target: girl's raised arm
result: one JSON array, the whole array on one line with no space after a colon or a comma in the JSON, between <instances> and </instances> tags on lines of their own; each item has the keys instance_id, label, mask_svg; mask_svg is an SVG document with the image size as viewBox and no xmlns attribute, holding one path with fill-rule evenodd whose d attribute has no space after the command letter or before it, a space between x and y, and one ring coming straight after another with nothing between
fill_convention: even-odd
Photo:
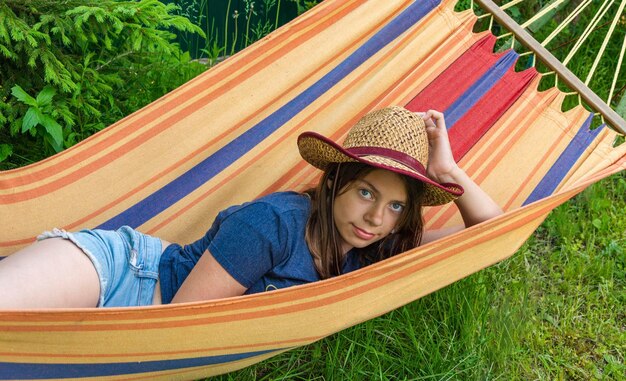
<instances>
[{"instance_id":1,"label":"girl's raised arm","mask_svg":"<svg viewBox=\"0 0 626 381\"><path fill-rule=\"evenodd\" d=\"M430 178L440 183L455 183L461 185L464 189L464 194L454 201L461 213L466 228L499 215L503 213L502 209L494 202L492 198L477 185L457 164L453 156L448 137L444 116L441 112L430 110L422 115L426 125L426 130L429 140L429 159L427 173ZM462 229L462 227L454 227L440 231L425 232L423 242L428 242L451 233Z\"/></svg>"}]
</instances>

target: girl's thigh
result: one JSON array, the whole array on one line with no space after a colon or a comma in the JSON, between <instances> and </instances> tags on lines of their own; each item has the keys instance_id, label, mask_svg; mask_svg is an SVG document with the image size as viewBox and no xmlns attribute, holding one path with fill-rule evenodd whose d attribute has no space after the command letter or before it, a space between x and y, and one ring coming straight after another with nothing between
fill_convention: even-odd
<instances>
[{"instance_id":1,"label":"girl's thigh","mask_svg":"<svg viewBox=\"0 0 626 381\"><path fill-rule=\"evenodd\" d=\"M63 307L94 307L98 304L100 292L100 281L94 265L81 249L69 240L61 238L50 238L35 243L11 255L0 261L0 309L44 308Z\"/></svg>"},{"instance_id":2,"label":"girl's thigh","mask_svg":"<svg viewBox=\"0 0 626 381\"><path fill-rule=\"evenodd\" d=\"M141 233L127 226L123 226L116 230L83 230L72 233L59 229L45 232L38 237L38 242L0 261L0 309L17 308L83 307L117 307L150 305L154 303L158 278L158 267L163 248L162 240Z\"/></svg>"}]
</instances>

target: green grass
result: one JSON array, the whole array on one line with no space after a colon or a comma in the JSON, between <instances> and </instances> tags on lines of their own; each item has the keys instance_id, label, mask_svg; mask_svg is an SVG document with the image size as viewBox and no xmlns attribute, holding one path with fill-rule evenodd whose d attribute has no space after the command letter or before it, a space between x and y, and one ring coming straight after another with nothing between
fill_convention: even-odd
<instances>
[{"instance_id":1,"label":"green grass","mask_svg":"<svg viewBox=\"0 0 626 381\"><path fill-rule=\"evenodd\" d=\"M219 380L464 380L625 380L626 331L626 218L622 215L626 209L626 174L622 172L589 188L571 201L555 210L527 243L511 258L385 315L343 331L307 346L293 350L246 369L218 377Z\"/></svg>"},{"instance_id":2,"label":"green grass","mask_svg":"<svg viewBox=\"0 0 626 381\"><path fill-rule=\"evenodd\" d=\"M528 264L529 302L532 309L530 334L525 335L520 359L524 360L516 370L521 377L543 379L602 379L617 380L626 379L626 368L625 364L626 346L626 232L625 204L626 184L624 172L613 178L593 186L569 204L555 210L521 252L529 259Z\"/></svg>"}]
</instances>

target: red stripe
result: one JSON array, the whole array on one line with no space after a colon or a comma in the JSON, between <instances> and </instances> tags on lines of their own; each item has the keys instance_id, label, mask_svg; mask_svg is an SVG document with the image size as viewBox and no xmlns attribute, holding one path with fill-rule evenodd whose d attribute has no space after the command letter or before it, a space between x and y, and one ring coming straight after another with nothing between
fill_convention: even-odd
<instances>
[{"instance_id":1,"label":"red stripe","mask_svg":"<svg viewBox=\"0 0 626 381\"><path fill-rule=\"evenodd\" d=\"M532 68L521 72L515 72L513 67L464 115L459 119L449 131L449 135L455 159L460 160L483 135L515 102L530 84L537 74L536 68Z\"/></svg>"},{"instance_id":2,"label":"red stripe","mask_svg":"<svg viewBox=\"0 0 626 381\"><path fill-rule=\"evenodd\" d=\"M487 72L487 70L495 64L502 54L496 54L492 53L496 38L491 34L489 34L478 41L468 50L455 61L431 83L413 99L405 107L412 111L423 111L431 109L438 110L445 110L471 86L476 81Z\"/></svg>"}]
</instances>

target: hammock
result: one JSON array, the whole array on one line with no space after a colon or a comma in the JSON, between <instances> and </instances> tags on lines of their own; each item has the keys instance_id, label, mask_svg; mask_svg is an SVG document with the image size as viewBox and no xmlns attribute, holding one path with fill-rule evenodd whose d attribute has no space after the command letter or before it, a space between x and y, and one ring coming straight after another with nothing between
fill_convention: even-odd
<instances>
[{"instance_id":1,"label":"hammock","mask_svg":"<svg viewBox=\"0 0 626 381\"><path fill-rule=\"evenodd\" d=\"M430 108L445 111L455 156L461 165L507 212L502 216L363 269L328 280L266 293L205 302L135 308L0 311L0 379L98 378L133 379L195 379L239 369L295 347L302 346L406 304L512 255L553 209L597 181L626 168L626 145L612 146L617 133L606 127L590 129L593 115L580 105L564 113L560 108L565 95L557 89L536 91L540 76L534 68L515 72L516 51L493 53L495 37L489 33L471 33L476 17L472 11L454 13L454 1L363 0L327 0L285 27L139 111L56 156L27 167L0 173L0 211L5 221L0 238L0 255L7 255L32 241L37 234L54 226L74 230L85 227L113 228L126 224L170 241L187 243L202 235L220 209L275 191L307 188L315 183L319 173L299 158L295 143L298 134L310 129L340 141L352 124L370 110L397 103L415 111ZM454 205L426 210L427 229L461 223Z\"/></svg>"}]
</instances>

